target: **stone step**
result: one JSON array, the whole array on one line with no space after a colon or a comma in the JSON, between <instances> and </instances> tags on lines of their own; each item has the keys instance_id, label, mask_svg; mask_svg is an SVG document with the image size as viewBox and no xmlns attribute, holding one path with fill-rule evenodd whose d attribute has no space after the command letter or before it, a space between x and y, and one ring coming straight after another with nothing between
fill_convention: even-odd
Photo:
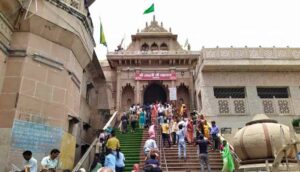
<instances>
[{"instance_id":1,"label":"stone step","mask_svg":"<svg viewBox=\"0 0 300 172\"><path fill-rule=\"evenodd\" d=\"M187 166L173 167L168 165L168 171L186 171L184 172L191 171L197 171L199 172L201 169L200 164L196 166ZM211 166L211 169L214 170L215 170L220 172L222 168L222 166ZM166 171L166 168L164 166L160 166L162 167L162 171Z\"/></svg>"},{"instance_id":2,"label":"stone step","mask_svg":"<svg viewBox=\"0 0 300 172\"><path fill-rule=\"evenodd\" d=\"M177 158L178 159L169 159L165 161L168 163L179 163L183 160L181 160ZM221 159L209 159L209 162L214 163L223 163L223 160ZM200 161L200 159L196 158L198 159L194 158L187 158L188 163L189 162L191 162L195 163L193 162L199 163ZM164 162L163 158L161 161L162 162Z\"/></svg>"}]
</instances>

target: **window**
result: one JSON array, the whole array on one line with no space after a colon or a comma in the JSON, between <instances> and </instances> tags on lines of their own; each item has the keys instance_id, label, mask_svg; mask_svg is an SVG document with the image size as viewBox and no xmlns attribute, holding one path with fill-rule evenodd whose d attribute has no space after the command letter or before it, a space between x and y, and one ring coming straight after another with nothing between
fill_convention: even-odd
<instances>
[{"instance_id":1,"label":"window","mask_svg":"<svg viewBox=\"0 0 300 172\"><path fill-rule=\"evenodd\" d=\"M144 43L141 48L141 51L148 51L149 49L149 45L145 43Z\"/></svg>"},{"instance_id":2,"label":"window","mask_svg":"<svg viewBox=\"0 0 300 172\"><path fill-rule=\"evenodd\" d=\"M215 98L245 98L246 94L245 96L245 87L214 87L214 94Z\"/></svg>"},{"instance_id":3,"label":"window","mask_svg":"<svg viewBox=\"0 0 300 172\"><path fill-rule=\"evenodd\" d=\"M154 42L151 46L151 51L159 50L158 49L158 45L155 43Z\"/></svg>"},{"instance_id":4,"label":"window","mask_svg":"<svg viewBox=\"0 0 300 172\"><path fill-rule=\"evenodd\" d=\"M90 92L94 87L94 85L90 82L88 82L86 86L86 101L88 105L90 102Z\"/></svg>"},{"instance_id":5,"label":"window","mask_svg":"<svg viewBox=\"0 0 300 172\"><path fill-rule=\"evenodd\" d=\"M160 50L162 50L167 51L168 49L168 48L167 44L163 43L160 45Z\"/></svg>"},{"instance_id":6,"label":"window","mask_svg":"<svg viewBox=\"0 0 300 172\"><path fill-rule=\"evenodd\" d=\"M260 98L288 98L289 96L288 88L286 87L278 87L276 88L272 87L274 88L266 87L257 87L257 93Z\"/></svg>"}]
</instances>

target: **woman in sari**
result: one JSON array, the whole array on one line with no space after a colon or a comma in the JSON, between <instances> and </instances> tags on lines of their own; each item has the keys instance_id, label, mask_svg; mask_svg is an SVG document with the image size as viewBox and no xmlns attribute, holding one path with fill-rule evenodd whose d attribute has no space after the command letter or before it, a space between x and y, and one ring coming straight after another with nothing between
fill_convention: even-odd
<instances>
[{"instance_id":1,"label":"woman in sari","mask_svg":"<svg viewBox=\"0 0 300 172\"><path fill-rule=\"evenodd\" d=\"M222 172L233 172L235 169L234 161L233 160L230 149L229 145L226 140L223 140L223 146L224 148L222 152L223 165Z\"/></svg>"},{"instance_id":2,"label":"woman in sari","mask_svg":"<svg viewBox=\"0 0 300 172\"><path fill-rule=\"evenodd\" d=\"M188 143L192 143L193 141L193 137L194 131L193 122L190 118L187 125L187 137Z\"/></svg>"},{"instance_id":3,"label":"woman in sari","mask_svg":"<svg viewBox=\"0 0 300 172\"><path fill-rule=\"evenodd\" d=\"M155 103L153 103L151 107L151 122L153 123L154 122L155 123L156 122L157 110Z\"/></svg>"}]
</instances>

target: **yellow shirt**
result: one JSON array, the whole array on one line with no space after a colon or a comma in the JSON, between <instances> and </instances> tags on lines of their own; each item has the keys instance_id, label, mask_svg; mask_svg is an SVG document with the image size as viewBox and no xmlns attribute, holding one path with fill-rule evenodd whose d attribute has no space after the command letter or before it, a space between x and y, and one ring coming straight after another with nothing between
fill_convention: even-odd
<instances>
[{"instance_id":1,"label":"yellow shirt","mask_svg":"<svg viewBox=\"0 0 300 172\"><path fill-rule=\"evenodd\" d=\"M162 125L162 133L169 134L169 124L165 123L163 124Z\"/></svg>"},{"instance_id":2,"label":"yellow shirt","mask_svg":"<svg viewBox=\"0 0 300 172\"><path fill-rule=\"evenodd\" d=\"M115 149L120 148L120 144L118 139L116 137L113 137L109 138L106 144L106 147L112 149L113 150L117 150Z\"/></svg>"}]
</instances>

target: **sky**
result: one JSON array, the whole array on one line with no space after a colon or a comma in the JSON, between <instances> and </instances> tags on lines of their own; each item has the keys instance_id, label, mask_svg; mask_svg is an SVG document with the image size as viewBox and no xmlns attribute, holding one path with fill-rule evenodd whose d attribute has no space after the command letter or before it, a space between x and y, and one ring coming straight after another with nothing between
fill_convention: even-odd
<instances>
[{"instance_id":1,"label":"sky","mask_svg":"<svg viewBox=\"0 0 300 172\"><path fill-rule=\"evenodd\" d=\"M247 45L249 47L256 47L260 46L265 47L299 47L300 43L300 0L97 0L89 7L94 26L94 37L96 44L95 50L100 60L106 59L107 48L99 44L100 36L100 17L103 25L104 32L108 46L108 51L114 51L124 37L124 44L125 48L131 43L131 35L137 33L137 29L141 30L145 28L146 22L151 23L154 14L158 23L163 22L163 26L168 30L172 27L172 33L178 35L178 42L183 46L187 38L191 46L191 50L199 51L204 46L205 48L224 47L243 47ZM144 10L148 8L152 3L156 4L154 13L143 15Z\"/></svg>"}]
</instances>

